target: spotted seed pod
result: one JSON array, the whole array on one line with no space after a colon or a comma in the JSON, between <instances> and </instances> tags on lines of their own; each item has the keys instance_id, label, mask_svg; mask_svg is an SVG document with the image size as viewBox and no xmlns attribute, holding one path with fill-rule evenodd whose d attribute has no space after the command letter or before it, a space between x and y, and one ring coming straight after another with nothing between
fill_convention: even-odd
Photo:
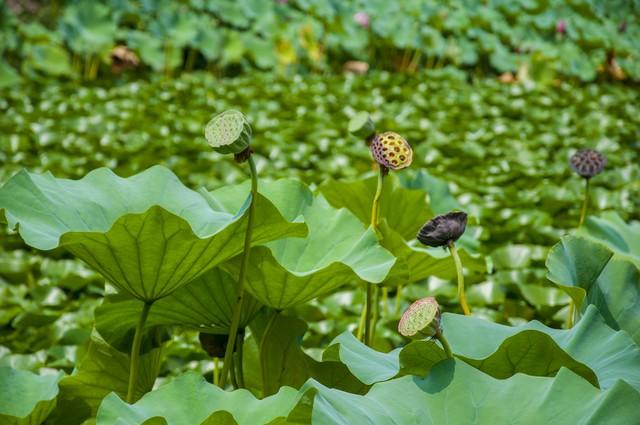
<instances>
[{"instance_id":1,"label":"spotted seed pod","mask_svg":"<svg viewBox=\"0 0 640 425\"><path fill-rule=\"evenodd\" d=\"M571 168L578 174L583 177L588 179L600 173L604 168L607 162L607 158L601 153L592 149L583 149L571 156L569 163Z\"/></svg>"},{"instance_id":2,"label":"spotted seed pod","mask_svg":"<svg viewBox=\"0 0 640 425\"><path fill-rule=\"evenodd\" d=\"M252 129L245 116L240 112L236 110L227 110L212 118L207 124L205 128L205 136L209 144L215 151L225 154L229 153L238 154L249 148L252 136Z\"/></svg>"},{"instance_id":3,"label":"spotted seed pod","mask_svg":"<svg viewBox=\"0 0 640 425\"><path fill-rule=\"evenodd\" d=\"M366 140L372 137L375 133L375 126L368 112L359 112L349 121L348 128L349 132L354 135L358 137Z\"/></svg>"},{"instance_id":4,"label":"spotted seed pod","mask_svg":"<svg viewBox=\"0 0 640 425\"><path fill-rule=\"evenodd\" d=\"M398 326L398 330L400 334L406 337L419 339L432 337L441 332L440 313L440 308L436 299L432 297L427 297L416 301L403 313Z\"/></svg>"},{"instance_id":5,"label":"spotted seed pod","mask_svg":"<svg viewBox=\"0 0 640 425\"><path fill-rule=\"evenodd\" d=\"M394 132L384 132L375 136L370 146L370 149L373 157L380 165L393 170L403 169L411 165L413 153L411 147L403 137Z\"/></svg>"},{"instance_id":6,"label":"spotted seed pod","mask_svg":"<svg viewBox=\"0 0 640 425\"><path fill-rule=\"evenodd\" d=\"M437 216L427 222L419 231L417 238L420 242L428 246L435 247L445 246L459 239L465 231L467 222L467 214L463 212L451 212L446 214Z\"/></svg>"}]
</instances>

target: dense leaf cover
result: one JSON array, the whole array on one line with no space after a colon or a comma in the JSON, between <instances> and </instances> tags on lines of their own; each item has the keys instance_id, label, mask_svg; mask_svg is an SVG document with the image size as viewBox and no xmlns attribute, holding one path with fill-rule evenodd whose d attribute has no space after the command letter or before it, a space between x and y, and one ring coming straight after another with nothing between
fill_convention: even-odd
<instances>
[{"instance_id":1,"label":"dense leaf cover","mask_svg":"<svg viewBox=\"0 0 640 425\"><path fill-rule=\"evenodd\" d=\"M109 88L33 87L29 92L11 88L0 101L1 159L0 217L4 220L0 256L0 395L0 423L80 424L84 422L140 424L160 415L168 424L203 423L408 423L418 418L427 423L465 423L474 416L478 423L635 423L640 399L640 215L639 125L633 90L618 85L552 86L503 85L493 80L468 80L456 71L448 69L411 76L375 73L365 77L313 77L289 81L265 75L219 81L203 74L186 75L175 80L126 83ZM241 320L242 357L242 389L224 391L204 380L215 380L220 367L198 346L198 332L229 333L237 290L248 205L253 199L257 209ZM378 229L368 228L376 183L366 142L346 134L347 121L359 110L370 111L377 128L401 133L415 150L412 166L385 177ZM231 106L244 112L253 126L253 146L260 176L259 195L251 198L244 165L208 149L203 130L210 117ZM445 250L419 245L415 236L428 219L453 210L465 210L470 218L459 244L473 317L463 316L456 297L454 262ZM433 295L442 308L441 326L455 359L447 359L440 342L429 339L409 341L396 332L400 315L414 300ZM583 182L569 167L570 155L582 148L598 148L609 160L602 173L592 178L592 201L586 223L576 231ZM131 343L144 303L152 304L144 330L134 404L126 403ZM366 281L377 285L375 340L370 348L357 339ZM571 328L561 329L572 302L578 320Z\"/></svg>"}]
</instances>

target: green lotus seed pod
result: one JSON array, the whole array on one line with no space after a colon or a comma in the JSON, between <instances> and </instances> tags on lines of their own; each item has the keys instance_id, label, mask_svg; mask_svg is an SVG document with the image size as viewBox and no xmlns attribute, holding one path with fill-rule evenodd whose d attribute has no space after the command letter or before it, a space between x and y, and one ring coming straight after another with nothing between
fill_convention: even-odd
<instances>
[{"instance_id":1,"label":"green lotus seed pod","mask_svg":"<svg viewBox=\"0 0 640 425\"><path fill-rule=\"evenodd\" d=\"M348 129L350 133L360 138L364 139L368 139L375 134L375 126L368 112L358 112L349 122Z\"/></svg>"},{"instance_id":2,"label":"green lotus seed pod","mask_svg":"<svg viewBox=\"0 0 640 425\"><path fill-rule=\"evenodd\" d=\"M441 332L440 321L440 310L439 305L436 299L432 297L427 297L416 301L403 313L398 326L399 333L406 337L417 339L429 338L434 336Z\"/></svg>"},{"instance_id":3,"label":"green lotus seed pod","mask_svg":"<svg viewBox=\"0 0 640 425\"><path fill-rule=\"evenodd\" d=\"M207 124L205 128L205 136L209 145L217 152L225 154L229 153L238 154L249 148L252 136L252 129L245 116L240 112L236 110L227 110L212 118Z\"/></svg>"}]
</instances>

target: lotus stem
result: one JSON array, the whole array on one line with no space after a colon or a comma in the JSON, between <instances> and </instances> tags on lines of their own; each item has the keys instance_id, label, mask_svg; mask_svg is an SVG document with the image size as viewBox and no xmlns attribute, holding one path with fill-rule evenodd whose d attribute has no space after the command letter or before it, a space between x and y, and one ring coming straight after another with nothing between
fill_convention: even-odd
<instances>
[{"instance_id":1,"label":"lotus stem","mask_svg":"<svg viewBox=\"0 0 640 425\"><path fill-rule=\"evenodd\" d=\"M269 382L267 374L267 368L264 359L263 352L266 344L267 336L276 320L279 315L279 311L277 309L271 316L268 321L265 328L261 339L259 348L259 352L261 363L261 372L263 393L263 397L267 396L269 390L268 386Z\"/></svg>"},{"instance_id":2,"label":"lotus stem","mask_svg":"<svg viewBox=\"0 0 640 425\"><path fill-rule=\"evenodd\" d=\"M245 387L244 379L243 364L243 348L245 336L244 331L238 333L237 338L237 342L236 357L237 355L236 363L237 381L240 389Z\"/></svg>"},{"instance_id":3,"label":"lotus stem","mask_svg":"<svg viewBox=\"0 0 640 425\"><path fill-rule=\"evenodd\" d=\"M581 211L580 219L578 227L582 226L585 220L588 208L589 200L589 184L590 180L589 178L585 178L585 183L584 196L583 203Z\"/></svg>"},{"instance_id":4,"label":"lotus stem","mask_svg":"<svg viewBox=\"0 0 640 425\"><path fill-rule=\"evenodd\" d=\"M247 226L244 243L243 256L237 286L237 295L235 308L233 314L224 360L220 383L221 388L225 387L227 377L229 373L233 356L235 343L237 337L244 300L244 286L247 267L248 267L255 212L255 204L258 193L258 185L257 172L255 162L250 155L248 159L251 173L251 202L249 206L248 215Z\"/></svg>"},{"instance_id":5,"label":"lotus stem","mask_svg":"<svg viewBox=\"0 0 640 425\"><path fill-rule=\"evenodd\" d=\"M217 386L219 385L220 368L219 367L219 358L214 356L213 361L213 384Z\"/></svg>"},{"instance_id":6,"label":"lotus stem","mask_svg":"<svg viewBox=\"0 0 640 425\"><path fill-rule=\"evenodd\" d=\"M465 315L470 315L471 312L467 303L466 300L465 294L464 279L462 263L458 253L454 242L451 240L448 244L449 249L454 261L456 268L457 273L458 295L459 301Z\"/></svg>"},{"instance_id":7,"label":"lotus stem","mask_svg":"<svg viewBox=\"0 0 640 425\"><path fill-rule=\"evenodd\" d=\"M383 314L384 318L389 316L389 307L388 292L389 288L385 286L385 287L382 288L382 298Z\"/></svg>"},{"instance_id":8,"label":"lotus stem","mask_svg":"<svg viewBox=\"0 0 640 425\"><path fill-rule=\"evenodd\" d=\"M395 300L394 315L394 316L398 316L400 313L401 306L402 300L402 292L403 286L399 285L396 290Z\"/></svg>"},{"instance_id":9,"label":"lotus stem","mask_svg":"<svg viewBox=\"0 0 640 425\"><path fill-rule=\"evenodd\" d=\"M366 302L363 308L362 308L356 335L357 339L364 342L363 337L365 320L366 318ZM367 283L365 281L365 292Z\"/></svg>"},{"instance_id":10,"label":"lotus stem","mask_svg":"<svg viewBox=\"0 0 640 425\"><path fill-rule=\"evenodd\" d=\"M134 402L135 390L137 381L139 365L141 344L144 332L144 327L152 305L152 302L144 302L142 311L139 318L139 321L136 328L131 349L130 362L130 370L127 395L125 400L130 404Z\"/></svg>"},{"instance_id":11,"label":"lotus stem","mask_svg":"<svg viewBox=\"0 0 640 425\"><path fill-rule=\"evenodd\" d=\"M238 389L238 384L236 374L235 360L235 356L232 356L230 362L230 372L229 370L231 382L233 389Z\"/></svg>"},{"instance_id":12,"label":"lotus stem","mask_svg":"<svg viewBox=\"0 0 640 425\"><path fill-rule=\"evenodd\" d=\"M452 351L447 339L444 336L443 332L441 331L440 331L436 333L435 337L439 340L442 345L444 350L447 357L448 358L453 358L453 356Z\"/></svg>"},{"instance_id":13,"label":"lotus stem","mask_svg":"<svg viewBox=\"0 0 640 425\"><path fill-rule=\"evenodd\" d=\"M373 322L372 324L373 308L373 289L374 285L368 281L366 284L366 293L365 316L365 324L364 341L365 345L370 346L373 338L372 332Z\"/></svg>"},{"instance_id":14,"label":"lotus stem","mask_svg":"<svg viewBox=\"0 0 640 425\"><path fill-rule=\"evenodd\" d=\"M372 205L371 226L376 233L378 233L380 201L382 193L384 177L387 171L386 167L380 166L380 170L378 175L377 186Z\"/></svg>"},{"instance_id":15,"label":"lotus stem","mask_svg":"<svg viewBox=\"0 0 640 425\"><path fill-rule=\"evenodd\" d=\"M373 328L372 312L373 308L373 284L367 281L365 308L365 322L364 343L369 346L372 344L375 330ZM380 237L378 228L379 220L380 201L383 188L384 177L387 171L386 167L381 165L377 181L377 186L372 205L371 220L371 226L376 235Z\"/></svg>"}]
</instances>

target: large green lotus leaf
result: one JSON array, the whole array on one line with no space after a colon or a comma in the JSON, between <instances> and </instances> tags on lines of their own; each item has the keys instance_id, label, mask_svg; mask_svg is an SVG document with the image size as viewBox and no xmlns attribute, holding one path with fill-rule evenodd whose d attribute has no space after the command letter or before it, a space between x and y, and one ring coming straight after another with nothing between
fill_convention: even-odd
<instances>
[{"instance_id":1,"label":"large green lotus leaf","mask_svg":"<svg viewBox=\"0 0 640 425\"><path fill-rule=\"evenodd\" d=\"M332 340L329 346L322 356L324 360L334 359L340 361L346 365L354 375L364 383L369 385L378 382L385 381L392 378L398 374L399 370L399 356L402 348L397 348L388 353L379 352L357 340L351 332L345 331Z\"/></svg>"},{"instance_id":2,"label":"large green lotus leaf","mask_svg":"<svg viewBox=\"0 0 640 425\"><path fill-rule=\"evenodd\" d=\"M594 372L601 388L608 388L621 378L640 391L640 348L636 346L626 332L611 330L595 306L589 306L581 320L572 328L567 330L549 328L536 320L520 326L512 327L498 324L478 318L445 313L442 320L445 333L455 355L496 378L503 378L519 372L535 375L550 376L555 374L560 367L566 367L581 375L590 382L594 382Z\"/></svg>"},{"instance_id":3,"label":"large green lotus leaf","mask_svg":"<svg viewBox=\"0 0 640 425\"><path fill-rule=\"evenodd\" d=\"M206 382L203 377L193 372L189 372L174 379L152 392L147 394L133 406L124 402L114 393L108 395L102 403L97 415L97 425L106 425L118 424L125 425L140 425L155 417L161 417L167 425L177 425L211 423L221 423L210 418L218 412L228 412L239 425L267 424L280 418L284 419L295 406L301 396L295 389L288 387L281 387L277 394L258 400L247 390L242 389L228 392ZM220 421L220 415L215 417Z\"/></svg>"},{"instance_id":4,"label":"large green lotus leaf","mask_svg":"<svg viewBox=\"0 0 640 425\"><path fill-rule=\"evenodd\" d=\"M54 424L61 425L75 425L80 424L86 419L95 416L101 402L109 393L113 392L124 398L127 393L129 377L130 359L129 355L121 353L106 343L95 334L89 344L88 348L72 374L63 378L60 382L60 394L58 398L58 405L52 416ZM158 374L162 358L161 349L157 348L141 355L139 372L134 395L137 400L151 390Z\"/></svg>"},{"instance_id":5,"label":"large green lotus leaf","mask_svg":"<svg viewBox=\"0 0 640 425\"><path fill-rule=\"evenodd\" d=\"M330 389L312 381L301 389L315 391L312 414L312 423L325 424L359 424L394 425L416 423L428 425L456 425L470 423L481 425L506 424L520 425L531 424L597 424L624 425L637 422L640 393L626 383L619 381L607 390L597 389L579 376L564 368L554 377L535 377L519 374L503 380L496 379L459 360L447 360L436 364L426 378L407 376L374 385L364 397L334 389Z\"/></svg>"},{"instance_id":6,"label":"large green lotus leaf","mask_svg":"<svg viewBox=\"0 0 640 425\"><path fill-rule=\"evenodd\" d=\"M299 389L310 377L333 388L337 388L354 393L360 393L366 390L366 386L352 375L343 363L326 359L322 361L317 361L304 352L301 346L302 339L307 329L307 323L297 318L273 312L268 312L257 317L251 324L251 333L253 337L245 341L244 360L244 372L246 387L264 395L275 394L279 387L290 386ZM266 324L273 319L272 325L266 330Z\"/></svg>"},{"instance_id":7,"label":"large green lotus leaf","mask_svg":"<svg viewBox=\"0 0 640 425\"><path fill-rule=\"evenodd\" d=\"M380 203L380 220L386 220L389 226L407 240L415 239L418 231L429 218L433 216L427 200L427 193L421 190L403 188L394 172L384 178L383 191ZM319 190L331 205L337 208L347 208L359 219L368 226L371 221L371 208L377 185L377 176L351 181L343 181L329 180L320 185Z\"/></svg>"},{"instance_id":8,"label":"large green lotus leaf","mask_svg":"<svg viewBox=\"0 0 640 425\"><path fill-rule=\"evenodd\" d=\"M180 326L204 332L224 334L228 333L237 296L236 281L227 273L216 267L207 271L188 284L180 288L168 296L156 301L150 311L144 328L150 328L156 326ZM97 330L111 345L128 350L143 306L141 301L123 294L108 295L95 312ZM263 305L246 293L239 327L246 327Z\"/></svg>"},{"instance_id":9,"label":"large green lotus leaf","mask_svg":"<svg viewBox=\"0 0 640 425\"><path fill-rule=\"evenodd\" d=\"M539 376L551 376L556 374L561 367L569 368L593 384L606 388L621 378L640 391L640 350L626 333L609 328L595 307L591 306L577 325L568 331L549 328L536 321L517 327L504 326L477 318L447 313L443 315L443 329L456 357L496 378L506 378L517 373ZM332 358L336 357L345 364L354 375L363 382L369 384L386 380L400 374L425 375L437 361L444 359L443 349L431 341L414 341L402 348L386 353L377 352L358 341L348 331L336 337L327 351Z\"/></svg>"},{"instance_id":10,"label":"large green lotus leaf","mask_svg":"<svg viewBox=\"0 0 640 425\"><path fill-rule=\"evenodd\" d=\"M408 243L401 235L390 228L386 221L382 221L379 228L382 236L380 244L396 257L396 261L389 275L385 281L385 285L394 286L420 281L430 276L436 276L443 279L452 279L456 277L456 271L455 264L449 252L441 248L431 248L420 245L414 241ZM486 262L482 256L469 254L466 249L460 248L459 253L464 267L471 270L482 272L486 272Z\"/></svg>"},{"instance_id":11,"label":"large green lotus leaf","mask_svg":"<svg viewBox=\"0 0 640 425\"><path fill-rule=\"evenodd\" d=\"M285 238L251 249L251 259L247 272L247 290L264 304L277 309L282 309L300 304L331 291L346 283L362 280L379 284L386 276L396 259L379 245L375 234L371 229L367 229L348 211L344 209L337 210L329 205L323 197L319 196L304 211L303 215L309 230L308 238ZM242 259L238 256L220 266L234 276L238 276Z\"/></svg>"},{"instance_id":12,"label":"large green lotus leaf","mask_svg":"<svg viewBox=\"0 0 640 425\"><path fill-rule=\"evenodd\" d=\"M8 367L0 367L0 423L4 425L37 425L43 423L55 407L58 393L58 383L64 374L60 372L48 375L38 375L28 371L18 370Z\"/></svg>"},{"instance_id":13,"label":"large green lotus leaf","mask_svg":"<svg viewBox=\"0 0 640 425\"><path fill-rule=\"evenodd\" d=\"M626 330L640 346L640 265L628 255L615 252L603 244L577 236L565 236L551 251L547 260L548 278L571 296L579 307L590 304L596 305L611 328Z\"/></svg>"},{"instance_id":14,"label":"large green lotus leaf","mask_svg":"<svg viewBox=\"0 0 640 425\"><path fill-rule=\"evenodd\" d=\"M160 166L155 166L129 178L121 178L105 168L95 170L80 180L55 179L50 173L40 175L21 171L9 180L0 191L0 205L11 228L17 227L25 242L39 249L50 249L63 246L93 267L118 288L141 300L152 301L164 297L218 263L239 254L243 246L249 200L244 193L236 192L236 196L244 200L242 207L237 210L224 209L225 199L217 200L215 192L205 195L186 188L170 170ZM256 201L257 212L252 244L260 244L280 237L304 234L304 224L288 222L266 198L260 195Z\"/></svg>"},{"instance_id":15,"label":"large green lotus leaf","mask_svg":"<svg viewBox=\"0 0 640 425\"><path fill-rule=\"evenodd\" d=\"M592 216L588 217L585 223L575 234L603 243L615 252L624 255L631 257L640 266L640 222L625 223L617 213L609 211L599 216Z\"/></svg>"}]
</instances>

